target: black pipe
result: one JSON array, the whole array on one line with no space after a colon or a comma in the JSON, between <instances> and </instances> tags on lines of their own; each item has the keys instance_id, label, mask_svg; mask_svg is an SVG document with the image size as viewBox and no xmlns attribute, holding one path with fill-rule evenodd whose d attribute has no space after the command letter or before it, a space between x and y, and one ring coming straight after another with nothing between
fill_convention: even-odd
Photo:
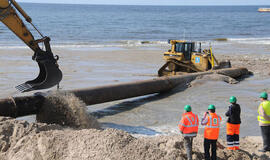
<instances>
[{"instance_id":1,"label":"black pipe","mask_svg":"<svg viewBox=\"0 0 270 160\"><path fill-rule=\"evenodd\" d=\"M181 84L186 84L190 82L199 76L216 73L225 75L233 78L237 78L241 76L249 74L249 71L245 68L232 68L228 69L224 69L205 72L201 72L183 75L174 76L168 77L161 77L150 80L141 81L125 83L97 87L81 89L62 91L60 92L67 93L65 92L72 93L78 97L88 105L90 105L108 102L118 100L135 97L142 96L155 93L166 92L172 89ZM2 99L0 101L0 116L17 117L25 116L35 114L39 112L37 111L41 108L46 96L42 96L41 94L36 94L33 96L18 97Z\"/></svg>"}]
</instances>

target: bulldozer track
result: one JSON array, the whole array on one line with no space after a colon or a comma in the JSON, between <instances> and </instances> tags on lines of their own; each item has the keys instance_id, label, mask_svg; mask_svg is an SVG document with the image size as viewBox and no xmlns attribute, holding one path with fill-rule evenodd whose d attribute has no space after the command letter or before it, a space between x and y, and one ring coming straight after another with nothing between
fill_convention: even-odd
<instances>
[{"instance_id":1,"label":"bulldozer track","mask_svg":"<svg viewBox=\"0 0 270 160\"><path fill-rule=\"evenodd\" d=\"M169 60L159 69L158 74L160 77L166 75L171 75L169 74L173 71L166 70L166 69L170 63L172 63L176 65L184 68L189 69L192 71L197 72L201 72L201 70L199 70L194 67L183 63L172 59L170 60Z\"/></svg>"}]
</instances>

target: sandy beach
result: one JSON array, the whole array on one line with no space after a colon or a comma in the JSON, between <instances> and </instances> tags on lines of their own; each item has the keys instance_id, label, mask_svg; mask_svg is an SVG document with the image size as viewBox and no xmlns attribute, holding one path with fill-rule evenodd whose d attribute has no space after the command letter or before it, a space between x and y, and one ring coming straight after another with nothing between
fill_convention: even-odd
<instances>
[{"instance_id":1,"label":"sandy beach","mask_svg":"<svg viewBox=\"0 0 270 160\"><path fill-rule=\"evenodd\" d=\"M136 159L142 160L146 159L155 160L159 159L170 160L182 160L186 159L185 149L182 136L178 134L152 136L144 137L135 137L121 130L111 129L100 130L94 129L76 129L66 128L56 125L50 125L38 123L30 123L23 121L18 121L8 118L0 117L0 129L1 137L0 141L1 145L0 152L0 158L4 160L8 160L47 159L72 159L76 160L83 159L91 159L95 160L106 159L110 160L123 159L129 160ZM217 149L217 155L220 160L234 160L238 159L245 160L268 160L270 155L269 153L262 154L257 151L261 146L261 137L257 136L241 138L241 150L237 151L231 151L224 149ZM203 148L203 136L199 135L194 139L193 152L193 159L204 159ZM218 141L225 146L226 142L222 139Z\"/></svg>"},{"instance_id":2,"label":"sandy beach","mask_svg":"<svg viewBox=\"0 0 270 160\"><path fill-rule=\"evenodd\" d=\"M35 121L35 116L19 118L19 121L1 117L0 131L2 136L0 140L2 145L0 155L5 159L112 159L185 159L182 137L177 128L177 124L183 111L183 106L190 103L194 110L201 118L209 104L216 104L218 113L223 117L220 135L220 143L226 146L225 139L226 134L225 130L226 118L224 114L229 104L227 99L232 95L236 95L242 108L241 138L240 143L241 150L234 152L220 149L217 156L221 159L269 159L270 155L257 152L262 146L262 140L260 136L260 130L256 119L257 115L256 111L259 104L258 96L261 91L270 91L270 72L268 68L270 61L270 55L263 53L254 55L253 51L237 54L237 47L232 54L231 49L218 47L213 49L218 60L227 59L231 60L233 67L246 67L255 74L235 84L226 83L222 80L211 77L202 77L192 82L188 88L182 92L175 91L164 95L153 95L95 105L86 107L88 114L97 116L101 127L106 130L86 129L75 129L52 125L29 123ZM162 53L169 48L163 47L150 48L138 47L101 49L101 48L89 49L71 48L67 49L59 48L54 48L54 53L60 56L59 64L64 74L64 78L60 85L63 90L96 86L156 78L159 67L163 65ZM0 49L2 54L0 68L2 68L0 86L5 92L1 92L1 97L29 95L34 93L21 94L15 91L14 86L37 75L36 64L30 60L31 51L27 49ZM194 159L203 159L203 127L200 126L199 135L195 140L194 153ZM101 114L106 110L106 115Z\"/></svg>"},{"instance_id":3,"label":"sandy beach","mask_svg":"<svg viewBox=\"0 0 270 160\"><path fill-rule=\"evenodd\" d=\"M197 114L200 121L211 103L215 106L216 112L222 119L219 125L219 133L217 154L218 160L270 160L270 152L259 152L263 147L261 128L258 123L258 107L261 102L259 96L263 92L270 92L270 15L266 13L259 13L258 9L270 3L265 0L256 3L249 0L209 2L143 1L91 1L30 0L20 1L0 0L0 82L0 99L1 103L0 126L0 160L183 160L187 159L183 136L179 130L178 125L186 105L191 105L193 113ZM158 71L164 64L163 53L169 50L173 52L183 52L185 60L189 59L185 53L204 52L206 48L219 61L230 61L234 68L180 76L176 78L158 77ZM225 114L231 104L229 100L231 96L237 97L237 102L241 107L240 150L227 150L226 133L227 118ZM194 139L192 160L205 159L204 150L204 126L200 124L198 134ZM25 84L18 87L22 90L29 88L39 89L43 87L48 89L21 93L15 89L16 85ZM137 85L126 84L121 86L97 88L101 86L122 84L126 82L133 82ZM187 40L184 45L174 44L172 40ZM57 69L58 65L63 74L63 78L59 85L49 88L61 79L61 72ZM48 78L50 74L38 74L50 70L54 78ZM195 63L202 62L201 57L195 57ZM245 74L245 76L235 76L235 72ZM40 66L45 65L39 69L38 65L32 58L37 60ZM96 87L90 91L80 89ZM235 146L238 136L233 136ZM153 79L154 84L148 81L138 82ZM120 96L122 90L128 91ZM111 97L104 103L106 96ZM211 69L220 67L212 65ZM212 122L215 126L216 118ZM37 81L32 82L38 76Z\"/></svg>"}]
</instances>

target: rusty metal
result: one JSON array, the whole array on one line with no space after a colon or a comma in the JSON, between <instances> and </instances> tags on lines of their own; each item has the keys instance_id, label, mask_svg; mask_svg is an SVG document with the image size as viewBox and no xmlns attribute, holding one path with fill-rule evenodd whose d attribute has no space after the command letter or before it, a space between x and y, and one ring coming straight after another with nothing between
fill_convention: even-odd
<instances>
[{"instance_id":1,"label":"rusty metal","mask_svg":"<svg viewBox=\"0 0 270 160\"><path fill-rule=\"evenodd\" d=\"M176 76L155 78L156 79L141 81L133 82L111 85L96 87L81 89L63 91L61 92L66 92L73 93L82 100L88 105L90 105L108 102L118 100L135 97L147 95L156 93L165 92L170 90L181 84L186 84L190 82L199 76L216 73L225 75L229 76L233 78L237 78L241 76L249 74L249 71L245 68L232 68L228 69L224 69L205 72L201 72L183 75ZM3 99L0 100L0 116L18 117L27 115L36 114L41 107L43 102L46 97L39 95L38 96L34 96L18 97Z\"/></svg>"}]
</instances>

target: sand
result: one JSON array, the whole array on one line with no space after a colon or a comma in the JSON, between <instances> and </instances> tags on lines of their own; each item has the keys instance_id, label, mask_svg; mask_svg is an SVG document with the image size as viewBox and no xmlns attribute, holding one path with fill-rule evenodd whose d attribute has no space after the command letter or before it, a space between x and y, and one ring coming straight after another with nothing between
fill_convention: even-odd
<instances>
[{"instance_id":1,"label":"sand","mask_svg":"<svg viewBox=\"0 0 270 160\"><path fill-rule=\"evenodd\" d=\"M198 76L196 79L190 82L189 87L193 87L198 86L210 81L221 81L231 84L235 84L239 82L240 81L238 81L235 79L228 76L223 75L219 74L212 74L210 75Z\"/></svg>"},{"instance_id":2,"label":"sand","mask_svg":"<svg viewBox=\"0 0 270 160\"><path fill-rule=\"evenodd\" d=\"M225 54L227 55L216 54L217 59L221 60L225 60L226 59L231 61L233 67L245 67L255 75L256 75L256 77L262 78L269 77L270 73L270 71L268 68L268 67L270 64L270 55L264 54L260 55L262 54Z\"/></svg>"},{"instance_id":3,"label":"sand","mask_svg":"<svg viewBox=\"0 0 270 160\"><path fill-rule=\"evenodd\" d=\"M134 137L128 133L120 130L112 129L99 130L95 129L74 129L62 127L58 125L48 125L40 123L30 123L23 121L18 121L10 118L0 117L0 147L0 156L1 160L80 160L84 159L99 160L117 160L121 159L126 160L131 160L135 159L140 160L181 160L186 159L185 151L183 141L183 137L180 135L160 136L146 137ZM258 137L247 137L241 139L241 151L231 151L218 149L217 154L220 160L227 160L246 159L244 160L259 159L264 160L269 159L270 153L262 154L255 151L262 146ZM193 156L194 159L203 159L203 137L199 135L194 139ZM219 141L224 145L225 141Z\"/></svg>"},{"instance_id":4,"label":"sand","mask_svg":"<svg viewBox=\"0 0 270 160\"><path fill-rule=\"evenodd\" d=\"M165 63L163 59L163 52L169 48L155 49L140 49L136 48L112 50L77 50L58 48L53 48L55 54L61 56L58 62L62 71L64 76L60 86L63 89L74 89L109 84L113 84L123 82L140 80L151 79L155 77L159 68ZM33 79L37 76L39 71L36 62L32 61L31 58L32 52L28 49L1 49L2 58L1 61L0 68L2 68L0 85L0 89L6 91L0 93L0 97L4 98L16 94L14 87L15 86L28 80ZM259 77L264 77L269 76L270 71L266 68L270 63L270 56L266 54L253 54L249 53L243 54L232 54L234 53L219 54L219 50L215 51L215 55L219 61L229 59L234 67L246 67ZM4 58L9 56L9 59ZM17 59L23 59L20 61ZM227 50L223 48L222 50Z\"/></svg>"},{"instance_id":5,"label":"sand","mask_svg":"<svg viewBox=\"0 0 270 160\"><path fill-rule=\"evenodd\" d=\"M92 118L88 119L88 115L85 114L85 105L71 95L56 96L50 95L43 109L37 117L40 122L45 122L49 124L39 123L29 123L25 121L19 121L4 117L0 117L0 160L21 160L74 159L89 159L93 160L108 159L131 159L154 159L185 159L186 157L181 135L174 135L146 137L135 137L130 134L120 130L112 129L99 130L91 128L98 128L96 120ZM103 51L88 51L56 50L61 58L59 62L65 76L63 81L60 86L64 89L70 89L79 88L130 81L145 79L154 77L158 69L164 62L162 58L162 50L131 50ZM32 66L32 60L19 62L15 59L10 61L4 61L0 66L6 71L2 73L2 80L0 83L0 89L7 90L0 95L6 97L15 92L5 87L19 83L23 80L28 80L38 71L33 71L36 66ZM224 55L216 54L218 60L226 59L230 59L234 67L246 67L255 74L254 79L260 79L269 78L270 71L267 67L270 63L270 55L264 55L240 54L242 55L228 54ZM242 150L234 152L218 149L218 157L223 160L230 159L270 159L270 153L262 154L256 151L262 147L262 143L261 137L243 137L240 142ZM199 78L190 85L193 87L199 86L209 80L216 81L223 81L234 84L239 81L218 75L212 75ZM194 141L194 159L203 159L203 140L202 136L198 136ZM7 50L4 54L14 53L14 57L26 58L24 51L13 51ZM124 121L131 118L122 115L118 121ZM169 113L163 112L161 116L176 117ZM156 118L158 110L149 110ZM167 101L158 101L155 103L162 103L167 106ZM72 108L65 108L70 105L78 107ZM179 104L174 101L167 100L171 103ZM220 142L225 146L225 143L222 139ZM134 117L142 122L143 115L141 119ZM85 121L89 121L90 127ZM58 108L53 107L56 103ZM22 68L18 70L18 65ZM18 76L22 78L19 81ZM58 125L54 124L49 123L58 123ZM29 69L27 72L25 68Z\"/></svg>"},{"instance_id":6,"label":"sand","mask_svg":"<svg viewBox=\"0 0 270 160\"><path fill-rule=\"evenodd\" d=\"M74 128L78 128L82 129L87 128L93 128L98 129L100 128L99 124L95 118L87 113L86 110L86 104L78 98L72 94L70 93L60 93L56 91L57 92L51 92L47 95L44 103L39 112L36 116L36 120L39 122L50 124L56 124L64 126L68 126Z\"/></svg>"}]
</instances>

